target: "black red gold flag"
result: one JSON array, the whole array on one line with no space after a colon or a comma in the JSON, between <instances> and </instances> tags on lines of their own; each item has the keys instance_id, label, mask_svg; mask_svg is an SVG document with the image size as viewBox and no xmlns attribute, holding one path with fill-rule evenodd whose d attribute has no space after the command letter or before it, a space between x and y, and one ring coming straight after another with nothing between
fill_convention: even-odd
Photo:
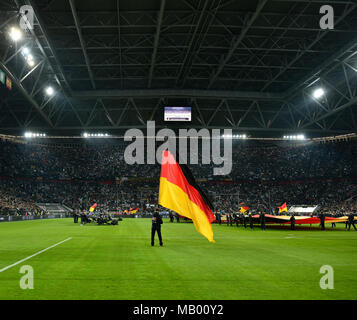
<instances>
[{"instance_id":1,"label":"black red gold flag","mask_svg":"<svg viewBox=\"0 0 357 320\"><path fill-rule=\"evenodd\" d=\"M178 163L170 152L166 150L163 153L161 170L159 196L159 204L169 209L174 211L180 215L188 218L192 220L198 232L207 238L210 242L214 242L213 237L213 232L211 224L215 219L213 212L213 207L207 196L204 193L197 184L191 172L187 166Z\"/></svg>"}]
</instances>

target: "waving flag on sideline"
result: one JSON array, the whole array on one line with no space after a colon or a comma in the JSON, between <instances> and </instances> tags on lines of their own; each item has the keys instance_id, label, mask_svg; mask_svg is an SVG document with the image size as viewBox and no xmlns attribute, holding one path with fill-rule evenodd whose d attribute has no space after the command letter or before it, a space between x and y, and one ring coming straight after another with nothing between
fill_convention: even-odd
<instances>
[{"instance_id":1,"label":"waving flag on sideline","mask_svg":"<svg viewBox=\"0 0 357 320\"><path fill-rule=\"evenodd\" d=\"M286 201L282 206L278 207L279 209L279 213L283 212L283 211L287 212L287 206Z\"/></svg>"},{"instance_id":2,"label":"waving flag on sideline","mask_svg":"<svg viewBox=\"0 0 357 320\"><path fill-rule=\"evenodd\" d=\"M247 206L243 206L240 208L240 212L243 213L249 210L251 208Z\"/></svg>"},{"instance_id":3,"label":"waving flag on sideline","mask_svg":"<svg viewBox=\"0 0 357 320\"><path fill-rule=\"evenodd\" d=\"M97 203L95 203L90 207L89 211L90 209L90 212L93 212L97 206Z\"/></svg>"},{"instance_id":4,"label":"waving flag on sideline","mask_svg":"<svg viewBox=\"0 0 357 320\"><path fill-rule=\"evenodd\" d=\"M124 210L124 213L133 214L134 214L139 210L138 206L136 209L131 208L128 210Z\"/></svg>"},{"instance_id":5,"label":"waving flag on sideline","mask_svg":"<svg viewBox=\"0 0 357 320\"><path fill-rule=\"evenodd\" d=\"M159 204L169 209L174 211L180 215L188 218L192 220L198 232L207 238L211 242L215 242L213 239L213 232L211 224L215 219L213 212L213 206L207 197L198 186L192 174L187 166L178 164L170 151L165 150L163 154L161 170L159 196Z\"/></svg>"}]
</instances>

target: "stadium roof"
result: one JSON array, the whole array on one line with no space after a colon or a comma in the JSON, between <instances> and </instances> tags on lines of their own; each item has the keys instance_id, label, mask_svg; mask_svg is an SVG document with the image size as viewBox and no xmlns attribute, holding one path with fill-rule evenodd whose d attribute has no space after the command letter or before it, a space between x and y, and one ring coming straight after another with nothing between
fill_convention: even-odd
<instances>
[{"instance_id":1,"label":"stadium roof","mask_svg":"<svg viewBox=\"0 0 357 320\"><path fill-rule=\"evenodd\" d=\"M98 0L0 0L0 67L12 81L14 88L10 91L0 84L0 132L5 133L22 133L27 130L39 130L63 135L79 133L87 130L119 133L128 128L144 128L148 119L156 120L158 127L168 126L163 122L163 106L193 106L193 119L189 126L197 128L228 128L261 136L280 136L285 133L299 132L317 136L357 132L357 1L283 0L247 0L243 1L221 0L144 0ZM21 41L13 42L8 35L10 28L19 25L21 5L31 5L34 10L34 29L25 32ZM331 30L320 30L320 7L327 3L335 9L335 28ZM23 47L29 48L35 63L32 68L27 65L22 52ZM320 98L314 98L313 91L321 87L326 91ZM49 97L43 90L50 85L56 93Z\"/></svg>"}]
</instances>

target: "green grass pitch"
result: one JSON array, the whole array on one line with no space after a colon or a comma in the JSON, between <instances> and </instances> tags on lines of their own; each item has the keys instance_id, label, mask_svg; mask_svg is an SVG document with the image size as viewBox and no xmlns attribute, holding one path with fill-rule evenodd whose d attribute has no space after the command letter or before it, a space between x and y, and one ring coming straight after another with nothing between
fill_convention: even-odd
<instances>
[{"instance_id":1,"label":"green grass pitch","mask_svg":"<svg viewBox=\"0 0 357 320\"><path fill-rule=\"evenodd\" d=\"M310 230L269 229L265 231L215 225L213 226L216 243L212 244L194 230L194 225L187 223L170 223L165 219L162 229L165 247L150 247L151 219L126 219L117 226L106 226L74 224L72 219L57 219L4 223L0 223L0 269L12 264L69 237L72 239L7 270L0 273L0 299L150 299L154 300L179 299L351 299L357 299L357 231L345 231L344 225L338 225L337 229L324 231ZM34 270L34 290L20 290L19 282L22 275L19 271L22 265L31 265ZM322 275L319 271L322 265L331 265L334 269L334 290L322 290L319 285Z\"/></svg>"}]
</instances>

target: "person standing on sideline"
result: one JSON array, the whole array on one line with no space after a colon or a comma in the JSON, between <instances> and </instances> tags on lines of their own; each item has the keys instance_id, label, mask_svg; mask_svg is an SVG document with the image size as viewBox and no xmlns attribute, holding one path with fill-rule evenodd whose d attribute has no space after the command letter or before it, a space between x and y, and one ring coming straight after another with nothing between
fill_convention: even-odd
<instances>
[{"instance_id":1,"label":"person standing on sideline","mask_svg":"<svg viewBox=\"0 0 357 320\"><path fill-rule=\"evenodd\" d=\"M161 217L159 214L158 210L155 210L154 215L153 213L152 223L151 242L151 246L155 246L154 245L155 232L157 232L160 244L160 246L163 246L161 231L161 225L163 222Z\"/></svg>"},{"instance_id":2,"label":"person standing on sideline","mask_svg":"<svg viewBox=\"0 0 357 320\"><path fill-rule=\"evenodd\" d=\"M253 229L253 218L251 213L249 213L249 220L250 228Z\"/></svg>"},{"instance_id":3,"label":"person standing on sideline","mask_svg":"<svg viewBox=\"0 0 357 320\"><path fill-rule=\"evenodd\" d=\"M336 224L337 223L333 222L332 221L331 228L335 228L334 227L336 228ZM333 218L336 218L336 214L334 213L331 214Z\"/></svg>"},{"instance_id":4,"label":"person standing on sideline","mask_svg":"<svg viewBox=\"0 0 357 320\"><path fill-rule=\"evenodd\" d=\"M80 216L81 218L81 225L82 225L86 224L87 220L86 222L86 213L83 211Z\"/></svg>"},{"instance_id":5,"label":"person standing on sideline","mask_svg":"<svg viewBox=\"0 0 357 320\"><path fill-rule=\"evenodd\" d=\"M320 217L320 221L321 229L324 230L325 230L325 216L323 212L321 212Z\"/></svg>"},{"instance_id":6,"label":"person standing on sideline","mask_svg":"<svg viewBox=\"0 0 357 320\"><path fill-rule=\"evenodd\" d=\"M266 229L265 222L265 214L262 212L260 212L260 218L261 226L261 230L265 230Z\"/></svg>"},{"instance_id":7,"label":"person standing on sideline","mask_svg":"<svg viewBox=\"0 0 357 320\"><path fill-rule=\"evenodd\" d=\"M77 210L75 210L73 211L74 223L78 223L78 215Z\"/></svg>"},{"instance_id":8,"label":"person standing on sideline","mask_svg":"<svg viewBox=\"0 0 357 320\"><path fill-rule=\"evenodd\" d=\"M352 212L348 215L348 226L349 226L348 228L349 232L352 224L354 228L356 231L357 231L354 220L354 216Z\"/></svg>"},{"instance_id":9,"label":"person standing on sideline","mask_svg":"<svg viewBox=\"0 0 357 320\"><path fill-rule=\"evenodd\" d=\"M234 216L234 220L236 224L237 227L239 227L239 213L237 212L233 214Z\"/></svg>"},{"instance_id":10,"label":"person standing on sideline","mask_svg":"<svg viewBox=\"0 0 357 320\"><path fill-rule=\"evenodd\" d=\"M295 230L295 218L293 213L290 219L291 226L291 230Z\"/></svg>"},{"instance_id":11,"label":"person standing on sideline","mask_svg":"<svg viewBox=\"0 0 357 320\"><path fill-rule=\"evenodd\" d=\"M180 221L180 219L179 214L176 214L176 220L178 224Z\"/></svg>"},{"instance_id":12,"label":"person standing on sideline","mask_svg":"<svg viewBox=\"0 0 357 320\"><path fill-rule=\"evenodd\" d=\"M247 227L247 221L246 217L244 213L241 213L241 222L246 230Z\"/></svg>"},{"instance_id":13,"label":"person standing on sideline","mask_svg":"<svg viewBox=\"0 0 357 320\"><path fill-rule=\"evenodd\" d=\"M229 226L229 216L230 215L226 214L225 213L226 221L227 226Z\"/></svg>"},{"instance_id":14,"label":"person standing on sideline","mask_svg":"<svg viewBox=\"0 0 357 320\"><path fill-rule=\"evenodd\" d=\"M169 211L169 215L170 223L173 223L174 221L174 217L171 211Z\"/></svg>"}]
</instances>

